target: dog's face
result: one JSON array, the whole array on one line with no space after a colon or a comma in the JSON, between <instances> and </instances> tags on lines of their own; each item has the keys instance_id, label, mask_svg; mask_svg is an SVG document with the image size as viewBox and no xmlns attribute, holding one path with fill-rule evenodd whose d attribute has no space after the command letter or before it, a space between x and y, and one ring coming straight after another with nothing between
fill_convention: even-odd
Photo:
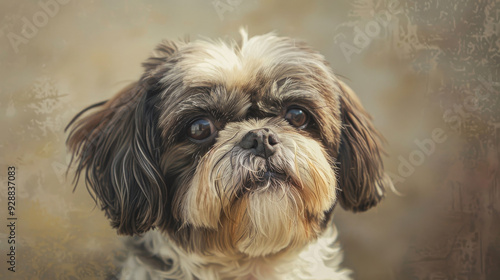
<instances>
[{"instance_id":1,"label":"dog's face","mask_svg":"<svg viewBox=\"0 0 500 280\"><path fill-rule=\"evenodd\" d=\"M334 206L338 199L343 207L355 211L364 211L377 203L383 195L384 186L391 183L382 168L380 139L368 116L351 90L334 76L323 57L303 43L269 34L248 39L244 32L241 44L201 41L189 42L164 42L157 49L157 54L144 63L145 73L141 78L108 101L90 107L96 111L73 122L68 144L77 160L77 174L84 172L87 185L120 234L139 234L156 227L187 249L201 252L212 251L261 256L303 246L316 238L328 226Z\"/></svg>"}]
</instances>

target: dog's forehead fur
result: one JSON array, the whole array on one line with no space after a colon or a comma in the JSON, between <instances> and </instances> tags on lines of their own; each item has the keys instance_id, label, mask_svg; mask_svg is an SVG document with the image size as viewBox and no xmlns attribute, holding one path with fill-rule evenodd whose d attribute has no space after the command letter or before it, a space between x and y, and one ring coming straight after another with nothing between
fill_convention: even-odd
<instances>
[{"instance_id":1,"label":"dog's forehead fur","mask_svg":"<svg viewBox=\"0 0 500 280\"><path fill-rule=\"evenodd\" d=\"M167 64L171 64L163 73L159 83L166 85L163 95L164 109L160 114L160 127L171 128L196 116L208 115L223 122L227 122L249 118L257 118L279 116L285 106L298 105L308 109L316 121L324 124L322 134L327 142L338 141L340 132L339 119L338 84L323 56L309 48L305 43L288 38L278 37L272 33L248 39L246 33L242 31L242 42L238 44L234 42L199 40L181 45ZM163 131L173 132L169 128Z\"/></svg>"}]
</instances>

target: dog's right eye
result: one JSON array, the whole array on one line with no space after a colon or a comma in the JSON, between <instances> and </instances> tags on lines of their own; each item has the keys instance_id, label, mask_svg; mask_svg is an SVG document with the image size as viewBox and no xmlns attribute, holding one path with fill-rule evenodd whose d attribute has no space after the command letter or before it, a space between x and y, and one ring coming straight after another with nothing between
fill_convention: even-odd
<instances>
[{"instance_id":1,"label":"dog's right eye","mask_svg":"<svg viewBox=\"0 0 500 280\"><path fill-rule=\"evenodd\" d=\"M211 121L207 118L201 118L193 121L190 125L187 132L188 137L196 141L202 141L208 138L213 135L216 131L215 127Z\"/></svg>"},{"instance_id":2,"label":"dog's right eye","mask_svg":"<svg viewBox=\"0 0 500 280\"><path fill-rule=\"evenodd\" d=\"M300 108L292 108L287 111L287 113L286 111L285 118L291 125L300 129L302 129L306 128L309 122L309 117L308 113L304 110Z\"/></svg>"}]
</instances>

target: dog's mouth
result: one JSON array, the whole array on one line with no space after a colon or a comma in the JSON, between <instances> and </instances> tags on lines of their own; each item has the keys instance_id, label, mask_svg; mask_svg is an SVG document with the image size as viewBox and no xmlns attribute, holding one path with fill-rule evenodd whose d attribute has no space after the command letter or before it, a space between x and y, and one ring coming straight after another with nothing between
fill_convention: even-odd
<instances>
[{"instance_id":1,"label":"dog's mouth","mask_svg":"<svg viewBox=\"0 0 500 280\"><path fill-rule=\"evenodd\" d=\"M261 181L279 180L284 181L287 179L287 175L286 174L272 171L266 171L259 177L263 180Z\"/></svg>"},{"instance_id":2,"label":"dog's mouth","mask_svg":"<svg viewBox=\"0 0 500 280\"><path fill-rule=\"evenodd\" d=\"M256 158L257 162L247 165L240 165L241 171L244 174L242 182L243 192L248 191L258 191L271 190L277 187L282 187L296 183L296 179L293 173L293 171L278 160L274 161L266 160L260 158Z\"/></svg>"},{"instance_id":3,"label":"dog's mouth","mask_svg":"<svg viewBox=\"0 0 500 280\"><path fill-rule=\"evenodd\" d=\"M256 187L270 186L288 181L289 177L285 173L281 172L264 170L265 171L258 172L257 176L254 179L252 183L253 186Z\"/></svg>"},{"instance_id":4,"label":"dog's mouth","mask_svg":"<svg viewBox=\"0 0 500 280\"><path fill-rule=\"evenodd\" d=\"M244 193L253 192L272 191L275 187L288 185L292 179L290 175L281 170L275 170L268 168L264 168L256 172L247 174L247 175L243 182L241 191Z\"/></svg>"}]
</instances>

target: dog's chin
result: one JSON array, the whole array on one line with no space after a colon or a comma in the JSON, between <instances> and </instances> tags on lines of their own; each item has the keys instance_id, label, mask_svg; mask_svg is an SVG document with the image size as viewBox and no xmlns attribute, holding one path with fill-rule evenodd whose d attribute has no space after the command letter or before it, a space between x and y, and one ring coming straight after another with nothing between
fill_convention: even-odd
<instances>
[{"instance_id":1,"label":"dog's chin","mask_svg":"<svg viewBox=\"0 0 500 280\"><path fill-rule=\"evenodd\" d=\"M238 251L252 257L274 254L287 249L300 248L317 237L320 231L320 222L323 218L323 213L309 213L306 209L304 200L298 188L294 185L282 174L271 174L265 174L262 181L256 182L254 186L244 192L242 196L232 204L228 212L221 220L221 229L228 232L227 236Z\"/></svg>"},{"instance_id":2,"label":"dog's chin","mask_svg":"<svg viewBox=\"0 0 500 280\"><path fill-rule=\"evenodd\" d=\"M212 253L221 253L227 256L232 254L256 257L288 252L292 250L301 248L318 237L321 232L321 226L324 220L324 209L319 209L316 205L312 205L314 200L304 196L304 187L299 185L293 178L285 173L266 171L245 182L226 206L220 209L221 213L216 227L207 226L207 224L197 225L193 228L204 229L210 228L211 235L203 236L208 240L202 241Z\"/></svg>"}]
</instances>

